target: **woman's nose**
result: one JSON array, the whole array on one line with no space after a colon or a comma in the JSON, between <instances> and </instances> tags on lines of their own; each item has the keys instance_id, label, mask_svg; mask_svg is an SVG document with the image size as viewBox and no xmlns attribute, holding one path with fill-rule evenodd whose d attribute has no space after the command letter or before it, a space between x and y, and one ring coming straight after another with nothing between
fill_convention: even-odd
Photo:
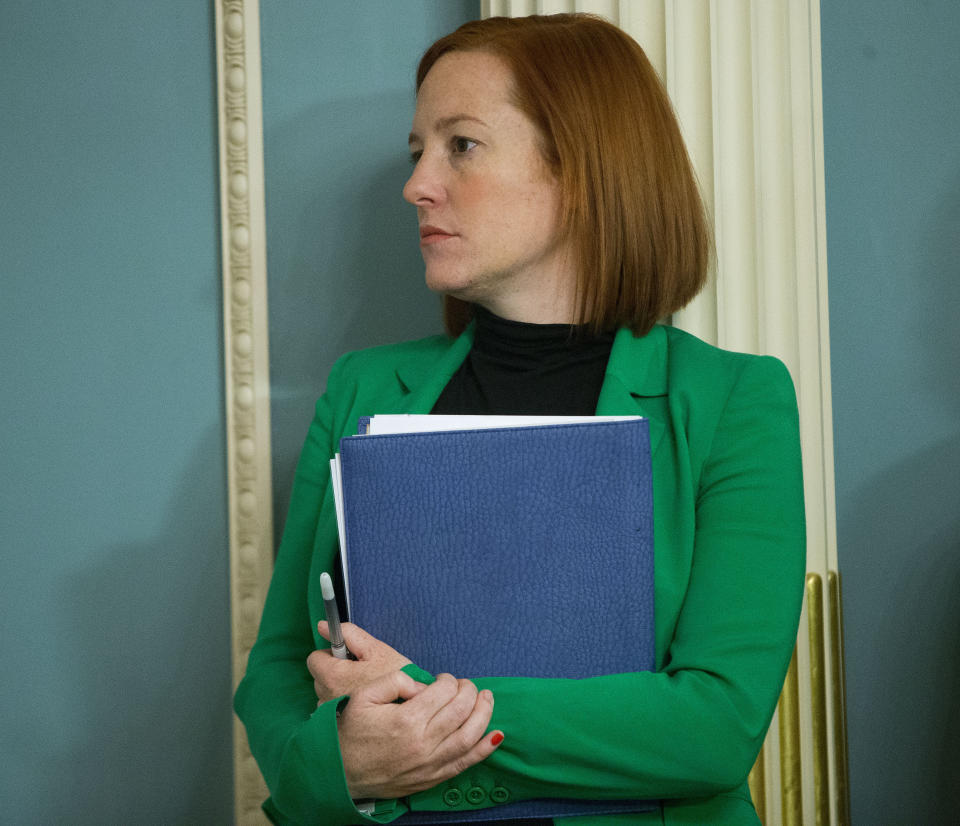
<instances>
[{"instance_id":1,"label":"woman's nose","mask_svg":"<svg viewBox=\"0 0 960 826\"><path fill-rule=\"evenodd\" d=\"M443 199L443 187L438 175L432 170L428 161L421 155L403 189L403 196L405 200L414 205L419 206L435 205Z\"/></svg>"}]
</instances>

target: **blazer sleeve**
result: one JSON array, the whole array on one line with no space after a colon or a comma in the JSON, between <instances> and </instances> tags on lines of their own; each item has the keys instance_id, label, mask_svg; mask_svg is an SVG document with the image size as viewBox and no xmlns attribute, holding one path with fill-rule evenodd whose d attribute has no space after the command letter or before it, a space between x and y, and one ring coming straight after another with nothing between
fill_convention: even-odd
<instances>
[{"instance_id":1,"label":"blazer sleeve","mask_svg":"<svg viewBox=\"0 0 960 826\"><path fill-rule=\"evenodd\" d=\"M580 680L477 679L477 686L493 690L495 706L491 727L502 729L506 739L491 757L469 771L471 784L508 790L512 799L547 797L654 799L704 797L730 790L743 782L759 750L778 697L795 642L805 570L805 535L797 408L792 381L780 361L767 357L746 359L709 433L693 416L683 425L700 429L693 437L705 448L695 492L695 533L688 582L672 638L658 671L609 675ZM411 808L442 809L446 783L411 798Z\"/></svg>"},{"instance_id":2,"label":"blazer sleeve","mask_svg":"<svg viewBox=\"0 0 960 826\"><path fill-rule=\"evenodd\" d=\"M331 370L327 393L317 402L315 414L296 470L288 516L271 581L257 639L248 659L247 671L235 694L234 707L246 728L251 749L272 795L262 807L274 823L358 824L383 822L401 813L389 811L385 818L360 815L349 795L340 756L336 721L337 699L318 707L312 678L306 666L306 657L316 648L308 604L308 583L315 538L324 500L331 495L328 461L335 449L335 416L331 398L336 396L343 360Z\"/></svg>"}]
</instances>

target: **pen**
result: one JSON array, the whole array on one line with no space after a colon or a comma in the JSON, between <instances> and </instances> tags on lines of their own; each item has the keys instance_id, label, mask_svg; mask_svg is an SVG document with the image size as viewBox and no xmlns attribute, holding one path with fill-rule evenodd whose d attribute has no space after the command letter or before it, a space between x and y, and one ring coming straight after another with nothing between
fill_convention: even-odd
<instances>
[{"instance_id":1,"label":"pen","mask_svg":"<svg viewBox=\"0 0 960 826\"><path fill-rule=\"evenodd\" d=\"M321 590L329 628L331 648L333 656L339 659L345 659L352 658L343 639L338 610L332 580L328 573L324 572L320 575Z\"/></svg>"}]
</instances>

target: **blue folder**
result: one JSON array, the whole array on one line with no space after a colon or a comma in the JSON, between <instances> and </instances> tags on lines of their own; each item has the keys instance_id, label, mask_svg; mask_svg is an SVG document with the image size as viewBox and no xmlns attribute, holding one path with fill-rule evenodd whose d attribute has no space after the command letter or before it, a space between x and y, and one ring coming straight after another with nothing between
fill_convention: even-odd
<instances>
[{"instance_id":1,"label":"blue folder","mask_svg":"<svg viewBox=\"0 0 960 826\"><path fill-rule=\"evenodd\" d=\"M646 419L620 421L351 437L340 440L350 619L433 673L447 671L458 677L513 676L579 678L654 668L653 498L648 426ZM463 812L410 812L396 823L439 823L638 811L654 808L648 801L534 800Z\"/></svg>"}]
</instances>

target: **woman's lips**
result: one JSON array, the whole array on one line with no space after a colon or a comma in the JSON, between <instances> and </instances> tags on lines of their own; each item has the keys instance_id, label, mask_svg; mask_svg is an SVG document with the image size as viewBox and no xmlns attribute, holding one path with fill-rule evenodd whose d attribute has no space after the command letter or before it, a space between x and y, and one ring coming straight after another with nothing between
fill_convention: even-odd
<instances>
[{"instance_id":1,"label":"woman's lips","mask_svg":"<svg viewBox=\"0 0 960 826\"><path fill-rule=\"evenodd\" d=\"M427 246L441 242L450 238L455 237L453 233L448 232L440 228L430 225L424 225L420 227L420 242L421 246Z\"/></svg>"}]
</instances>

